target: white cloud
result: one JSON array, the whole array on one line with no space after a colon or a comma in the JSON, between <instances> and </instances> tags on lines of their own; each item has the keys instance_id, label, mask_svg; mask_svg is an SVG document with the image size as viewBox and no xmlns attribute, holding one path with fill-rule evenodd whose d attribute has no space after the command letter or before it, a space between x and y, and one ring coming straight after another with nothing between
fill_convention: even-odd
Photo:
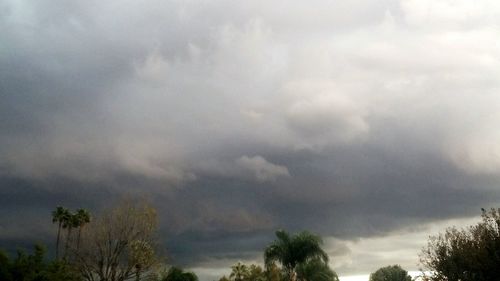
<instances>
[{"instance_id":1,"label":"white cloud","mask_svg":"<svg viewBox=\"0 0 500 281\"><path fill-rule=\"evenodd\" d=\"M290 176L289 172L287 167L271 163L261 156L256 155L252 157L244 156L238 158L235 162L239 167L251 173L255 176L255 179L261 182L269 181L273 181L280 177L286 177Z\"/></svg>"},{"instance_id":2,"label":"white cloud","mask_svg":"<svg viewBox=\"0 0 500 281\"><path fill-rule=\"evenodd\" d=\"M430 235L437 235L444 232L446 228L453 226L460 228L472 225L478 222L478 218L463 218L461 219L455 219L438 221L421 225L409 226L399 230L376 237L367 238L363 238L355 240L342 240L331 237L326 239L326 248L332 258L331 265L340 275L368 274L384 266L398 264L409 271L419 271L419 255L423 247L426 246ZM345 246L348 250L337 250Z\"/></svg>"},{"instance_id":3,"label":"white cloud","mask_svg":"<svg viewBox=\"0 0 500 281\"><path fill-rule=\"evenodd\" d=\"M304 146L314 147L321 146L338 142L348 142L369 132L369 126L364 118L365 112L361 105L355 102L350 98L338 92L339 90L334 83L328 81L306 80L287 84L288 94L294 96L286 114L287 122L293 130L304 142Z\"/></svg>"}]
</instances>

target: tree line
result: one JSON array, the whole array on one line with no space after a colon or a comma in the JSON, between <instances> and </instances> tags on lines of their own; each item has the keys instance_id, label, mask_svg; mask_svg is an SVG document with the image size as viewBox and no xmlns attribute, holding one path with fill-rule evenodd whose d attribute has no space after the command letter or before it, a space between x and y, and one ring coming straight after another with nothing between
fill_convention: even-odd
<instances>
[{"instance_id":1,"label":"tree line","mask_svg":"<svg viewBox=\"0 0 500 281\"><path fill-rule=\"evenodd\" d=\"M32 253L19 250L13 257L0 250L0 281L113 281L140 280L155 281L198 281L196 274L176 266L166 267L166 259L160 254L157 231L158 226L156 209L147 201L128 198L97 216L92 216L86 209L78 209L73 212L59 205L52 213L52 221L57 227L55 258L51 260L47 258L45 247L36 244ZM427 245L420 254L421 275L417 280L434 281L493 281L500 280L500 209L483 210L481 220L478 224L462 229L454 227L449 228L443 233L430 237ZM339 281L337 274L329 265L329 257L322 247L323 243L321 237L306 231L295 233L278 230L275 238L263 251L264 265L237 263L230 268L230 275L221 277L218 281ZM389 265L379 269L370 275L370 281L412 281L407 271L397 265Z\"/></svg>"}]
</instances>

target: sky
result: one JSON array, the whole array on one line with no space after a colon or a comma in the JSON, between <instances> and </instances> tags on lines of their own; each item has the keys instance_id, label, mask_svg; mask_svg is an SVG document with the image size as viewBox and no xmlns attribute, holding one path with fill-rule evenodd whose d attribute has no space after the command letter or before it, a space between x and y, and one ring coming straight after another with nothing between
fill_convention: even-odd
<instances>
[{"instance_id":1,"label":"sky","mask_svg":"<svg viewBox=\"0 0 500 281\"><path fill-rule=\"evenodd\" d=\"M451 225L464 226L476 221L482 208L496 207L500 201L500 4L494 0L268 1L230 1L162 0L128 1L0 0L0 247L12 250L15 244L28 247L36 240L53 245L56 228L51 223L50 212L58 205L87 208L96 214L124 194L150 197L159 211L161 220L160 236L170 262L196 270L202 281L215 280L237 261L262 263L262 249L273 240L276 229L295 231L308 230L322 236L333 267L341 276L365 275L385 265L400 264L409 271L418 270L418 254L429 238Z\"/></svg>"}]
</instances>

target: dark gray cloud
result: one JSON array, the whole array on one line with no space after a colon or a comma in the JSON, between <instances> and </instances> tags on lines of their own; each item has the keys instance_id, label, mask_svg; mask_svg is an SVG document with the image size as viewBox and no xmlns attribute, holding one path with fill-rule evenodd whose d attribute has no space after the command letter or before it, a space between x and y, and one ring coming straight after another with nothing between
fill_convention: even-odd
<instances>
[{"instance_id":1,"label":"dark gray cloud","mask_svg":"<svg viewBox=\"0 0 500 281\"><path fill-rule=\"evenodd\" d=\"M500 161L498 100L498 17L500 6L487 0L472 5L463 0L451 7L446 1L366 1L301 3L297 2L249 2L219 1L215 3L163 1L132 2L66 1L0 1L0 204L0 245L10 248L38 239L50 244L54 229L50 225L50 211L57 205L84 206L98 212L121 193L148 194L159 208L162 219L162 236L172 262L214 272L238 259L259 261L262 248L272 239L274 230L282 227L293 231L307 229L329 237L329 251L340 260L336 264L342 273L356 273L356 267L343 262L360 253L358 241L380 242L403 233L424 232L428 223L477 215L479 208L499 204ZM367 253L359 272L369 270L380 255ZM414 245L408 245L408 255L417 255Z\"/></svg>"}]
</instances>

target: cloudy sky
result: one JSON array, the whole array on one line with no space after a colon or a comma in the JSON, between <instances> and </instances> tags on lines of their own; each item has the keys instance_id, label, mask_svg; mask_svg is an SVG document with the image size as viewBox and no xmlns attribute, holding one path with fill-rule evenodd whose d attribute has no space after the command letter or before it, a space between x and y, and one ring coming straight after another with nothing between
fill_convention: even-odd
<instances>
[{"instance_id":1,"label":"cloudy sky","mask_svg":"<svg viewBox=\"0 0 500 281\"><path fill-rule=\"evenodd\" d=\"M97 212L121 194L148 194L160 211L162 239L171 262L195 269L207 281L227 272L229 266L239 260L261 262L262 249L273 239L273 232L280 227L293 232L306 229L323 235L333 266L340 275L366 274L384 265L399 263L409 270L417 270L418 253L430 234L435 234L448 225L465 225L479 216L480 208L498 206L500 195L500 4L494 0L270 1L166 1L162 0L130 1L0 0L0 246L11 250L16 245L29 245L35 240L53 243L55 228L50 222L50 211L56 206L85 207Z\"/></svg>"}]
</instances>

